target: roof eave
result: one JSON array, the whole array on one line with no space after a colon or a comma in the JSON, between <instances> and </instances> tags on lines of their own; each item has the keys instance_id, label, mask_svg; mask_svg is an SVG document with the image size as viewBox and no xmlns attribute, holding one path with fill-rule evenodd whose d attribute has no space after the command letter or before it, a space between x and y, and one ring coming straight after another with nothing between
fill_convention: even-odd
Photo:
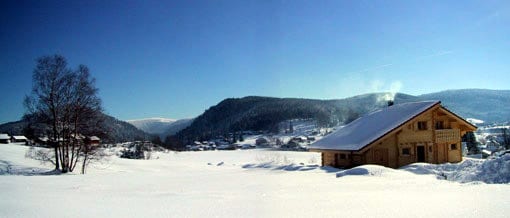
<instances>
[{"instance_id":1,"label":"roof eave","mask_svg":"<svg viewBox=\"0 0 510 218\"><path fill-rule=\"evenodd\" d=\"M447 107L441 106L442 110L443 109L461 121L465 124L467 124L468 127L471 127L471 130L474 131L475 131L478 127L471 123L467 121L458 115L451 111L446 108Z\"/></svg>"}]
</instances>

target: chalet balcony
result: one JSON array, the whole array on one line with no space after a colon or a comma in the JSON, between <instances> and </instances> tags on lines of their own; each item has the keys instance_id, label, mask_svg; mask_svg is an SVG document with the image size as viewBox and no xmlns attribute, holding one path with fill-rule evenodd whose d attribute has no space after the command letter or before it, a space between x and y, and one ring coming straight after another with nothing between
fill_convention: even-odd
<instances>
[{"instance_id":1,"label":"chalet balcony","mask_svg":"<svg viewBox=\"0 0 510 218\"><path fill-rule=\"evenodd\" d=\"M458 129L442 129L440 130L435 130L436 139L436 143L445 143L456 142L460 140L460 130Z\"/></svg>"}]
</instances>

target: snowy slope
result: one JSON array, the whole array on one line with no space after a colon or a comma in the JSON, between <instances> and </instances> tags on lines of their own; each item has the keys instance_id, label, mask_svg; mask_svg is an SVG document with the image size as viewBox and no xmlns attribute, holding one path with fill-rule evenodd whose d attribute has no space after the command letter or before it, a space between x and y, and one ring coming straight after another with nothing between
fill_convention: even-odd
<instances>
[{"instance_id":1,"label":"snowy slope","mask_svg":"<svg viewBox=\"0 0 510 218\"><path fill-rule=\"evenodd\" d=\"M148 119L128 120L126 122L130 123L139 129L151 134L156 134L160 136L163 141L166 136L174 134L183 129L187 127L192 123L194 119L179 119L179 120L164 118L146 118Z\"/></svg>"},{"instance_id":2,"label":"snowy slope","mask_svg":"<svg viewBox=\"0 0 510 218\"><path fill-rule=\"evenodd\" d=\"M10 173L5 170L0 171L0 217L407 217L411 216L422 217L506 217L510 212L510 184L461 183L438 179L434 174L423 174L369 165L345 171L319 167L321 154L309 152L286 152L255 149L253 150L155 153L152 160L130 160L113 157L106 163L93 165L86 175L73 174L45 176L34 173L24 177L22 172L31 172L32 168L37 168L39 172L50 171L52 166L42 166L36 161L24 158L25 146L0 144L0 169L15 168L17 173Z\"/></svg>"},{"instance_id":3,"label":"snowy slope","mask_svg":"<svg viewBox=\"0 0 510 218\"><path fill-rule=\"evenodd\" d=\"M148 133L155 134L159 134L164 132L176 121L175 119L161 118L146 118L148 119L127 120L125 121L133 125L139 129Z\"/></svg>"}]
</instances>

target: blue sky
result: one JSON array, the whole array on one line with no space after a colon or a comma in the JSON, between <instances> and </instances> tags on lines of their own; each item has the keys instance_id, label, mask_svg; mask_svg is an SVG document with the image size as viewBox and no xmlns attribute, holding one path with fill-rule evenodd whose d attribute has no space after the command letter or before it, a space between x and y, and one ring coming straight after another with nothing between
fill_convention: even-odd
<instances>
[{"instance_id":1,"label":"blue sky","mask_svg":"<svg viewBox=\"0 0 510 218\"><path fill-rule=\"evenodd\" d=\"M0 123L19 119L24 112L22 101L24 96L30 93L35 59L43 55L60 54L66 57L71 66L87 64L96 80L106 113L121 119L131 119L151 117L186 118L196 116L225 98L253 95L326 99L343 98L371 92L394 90L415 95L451 89L470 88L510 89L510 1L284 1L125 1L0 1L0 66L2 102L0 109Z\"/></svg>"}]
</instances>

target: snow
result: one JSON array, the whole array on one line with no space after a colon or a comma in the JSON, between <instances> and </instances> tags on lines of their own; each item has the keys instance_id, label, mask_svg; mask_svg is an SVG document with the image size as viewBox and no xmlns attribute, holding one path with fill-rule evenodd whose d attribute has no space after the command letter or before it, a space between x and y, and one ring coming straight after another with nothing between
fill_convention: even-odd
<instances>
[{"instance_id":1,"label":"snow","mask_svg":"<svg viewBox=\"0 0 510 218\"><path fill-rule=\"evenodd\" d=\"M15 140L26 140L28 139L24 136L13 136L11 137Z\"/></svg>"},{"instance_id":2,"label":"snow","mask_svg":"<svg viewBox=\"0 0 510 218\"><path fill-rule=\"evenodd\" d=\"M483 124L484 122L484 121L479 119L473 118L466 118L466 122L467 121L472 124L476 125Z\"/></svg>"},{"instance_id":3,"label":"snow","mask_svg":"<svg viewBox=\"0 0 510 218\"><path fill-rule=\"evenodd\" d=\"M4 139L10 139L10 138L8 134L0 134L0 139L6 140Z\"/></svg>"},{"instance_id":4,"label":"snow","mask_svg":"<svg viewBox=\"0 0 510 218\"><path fill-rule=\"evenodd\" d=\"M434 170L449 172L466 170L468 174L475 172L480 176L473 179L487 176L502 167L508 170L508 156L490 160L467 160L459 164L440 165L414 164L414 168L397 170L373 165L366 165L344 171L329 167L320 167L320 154L313 152L297 152L256 149L229 151L178 152L159 152L151 154L152 160L129 160L112 156L108 162L92 165L87 174L44 175L52 170L51 165L42 165L37 161L25 158L28 147L10 144L0 144L0 217L407 217L411 216L424 217L506 217L510 212L510 184L487 184L483 181L466 183L447 180L438 177ZM486 181L500 181L495 178Z\"/></svg>"},{"instance_id":5,"label":"snow","mask_svg":"<svg viewBox=\"0 0 510 218\"><path fill-rule=\"evenodd\" d=\"M396 128L403 124L407 121L436 105L440 103L439 101L424 101L422 102L416 102L400 104L378 110L356 120L316 142L309 147L319 149L348 150L359 150Z\"/></svg>"},{"instance_id":6,"label":"snow","mask_svg":"<svg viewBox=\"0 0 510 218\"><path fill-rule=\"evenodd\" d=\"M155 118L135 119L131 120L126 120L126 122L132 123L136 123L153 122L164 122L171 123L176 121L176 119L164 118L159 117L155 117Z\"/></svg>"},{"instance_id":7,"label":"snow","mask_svg":"<svg viewBox=\"0 0 510 218\"><path fill-rule=\"evenodd\" d=\"M402 169L420 174L432 174L444 179L465 183L476 182L481 182L494 184L495 183L510 183L510 154L506 154L500 157L487 160L473 159L469 158L458 164L453 164L447 163L438 165L432 164L416 163L403 167Z\"/></svg>"},{"instance_id":8,"label":"snow","mask_svg":"<svg viewBox=\"0 0 510 218\"><path fill-rule=\"evenodd\" d=\"M100 139L100 138L96 136L93 136L89 137L89 140L95 141L99 141Z\"/></svg>"},{"instance_id":9,"label":"snow","mask_svg":"<svg viewBox=\"0 0 510 218\"><path fill-rule=\"evenodd\" d=\"M146 118L148 119L127 120L125 121L131 124L137 128L148 133L153 134L161 134L163 133L174 124L174 123L179 120L164 118Z\"/></svg>"},{"instance_id":10,"label":"snow","mask_svg":"<svg viewBox=\"0 0 510 218\"><path fill-rule=\"evenodd\" d=\"M127 120L125 121L129 123L141 130L151 134L157 134L163 139L169 134L174 134L180 130L190 125L193 119L181 119L175 120L177 119L161 118L145 118L147 119Z\"/></svg>"}]
</instances>

